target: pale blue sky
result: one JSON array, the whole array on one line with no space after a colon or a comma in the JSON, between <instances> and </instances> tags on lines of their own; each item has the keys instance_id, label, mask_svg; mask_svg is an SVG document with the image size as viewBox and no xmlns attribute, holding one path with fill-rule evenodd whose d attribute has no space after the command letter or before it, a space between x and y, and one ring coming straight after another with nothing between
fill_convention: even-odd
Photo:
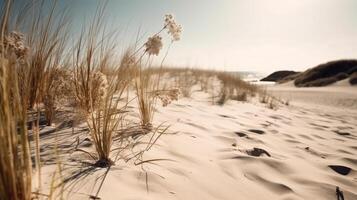
<instances>
[{"instance_id":1,"label":"pale blue sky","mask_svg":"<svg viewBox=\"0 0 357 200\"><path fill-rule=\"evenodd\" d=\"M333 59L352 58L357 58L357 0L352 0L109 0L106 12L108 17L106 21L111 27L116 27L121 31L118 39L124 47L135 40L137 30L141 27L141 32L148 36L161 28L163 24L163 16L167 13L172 13L183 27L182 40L173 45L165 64L183 66L202 67L238 71L259 71L268 72L280 69L302 70ZM64 4L69 4L74 27L78 27L93 14L99 0L73 0L60 2Z\"/></svg>"}]
</instances>

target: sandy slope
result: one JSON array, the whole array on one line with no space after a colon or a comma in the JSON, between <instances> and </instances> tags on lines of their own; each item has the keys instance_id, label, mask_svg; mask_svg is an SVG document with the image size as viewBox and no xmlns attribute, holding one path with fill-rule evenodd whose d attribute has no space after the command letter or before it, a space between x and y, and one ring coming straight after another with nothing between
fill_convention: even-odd
<instances>
[{"instance_id":1,"label":"sandy slope","mask_svg":"<svg viewBox=\"0 0 357 200\"><path fill-rule=\"evenodd\" d=\"M107 174L105 169L93 169L82 163L85 159L85 153L72 153L73 143L78 135L83 142L87 130L79 125L74 129L75 135L70 128L43 136L43 158L46 162L42 173L50 176L55 167L53 154L48 150L53 143L54 135L58 135L61 159L64 164L63 179L70 180L66 186L66 191L73 190L67 198L72 199L88 199L89 195L94 195L100 187L99 197L106 200L129 199L183 199L298 199L336 199L335 189L338 185L344 193L346 200L357 199L357 110L349 108L336 108L329 106L318 107L311 103L301 104L294 100L290 106L281 106L276 110L272 110L257 102L245 103L230 101L224 106L212 105L207 94L196 91L191 99L184 98L164 108L159 106L155 119L158 123L165 122L172 125L167 134L161 137L151 151L145 154L143 159L167 159L136 166L131 162L118 161ZM344 166L351 169L347 175L340 174L331 168L344 172L340 167L328 167L332 165ZM80 146L91 148L84 142ZM49 185L50 178L43 180ZM336 95L332 91L328 95ZM103 185L99 186L104 178ZM315 93L319 98L320 93Z\"/></svg>"},{"instance_id":2,"label":"sandy slope","mask_svg":"<svg viewBox=\"0 0 357 200\"><path fill-rule=\"evenodd\" d=\"M270 87L268 85L268 90L277 97L281 97L285 99L289 99L293 102L307 104L308 107L310 103L318 106L323 105L331 107L336 107L344 109L351 109L349 108L357 109L357 86L352 86L348 83L348 79L345 79L329 86L324 87L320 87L298 88L294 87L292 81L287 83L275 85Z\"/></svg>"}]
</instances>

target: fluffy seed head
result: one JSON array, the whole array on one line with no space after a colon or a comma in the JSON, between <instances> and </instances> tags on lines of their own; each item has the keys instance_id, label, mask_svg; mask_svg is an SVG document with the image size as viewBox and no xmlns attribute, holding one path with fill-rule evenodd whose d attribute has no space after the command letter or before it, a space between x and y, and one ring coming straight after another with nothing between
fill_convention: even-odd
<instances>
[{"instance_id":1,"label":"fluffy seed head","mask_svg":"<svg viewBox=\"0 0 357 200\"><path fill-rule=\"evenodd\" d=\"M145 44L146 49L145 51L150 55L158 55L160 51L161 50L163 45L162 42L162 38L158 35L154 35L156 36L149 37L147 42Z\"/></svg>"},{"instance_id":2,"label":"fluffy seed head","mask_svg":"<svg viewBox=\"0 0 357 200\"><path fill-rule=\"evenodd\" d=\"M165 27L168 31L168 32L172 37L172 41L176 41L180 40L182 31L182 29L181 25L177 24L172 14L166 14L165 16L164 25L164 29Z\"/></svg>"},{"instance_id":3,"label":"fluffy seed head","mask_svg":"<svg viewBox=\"0 0 357 200\"><path fill-rule=\"evenodd\" d=\"M4 46L7 47L16 54L17 58L23 59L28 53L29 48L25 45L25 38L23 34L15 31L14 31L9 34L10 35L5 36L4 41Z\"/></svg>"},{"instance_id":4,"label":"fluffy seed head","mask_svg":"<svg viewBox=\"0 0 357 200\"><path fill-rule=\"evenodd\" d=\"M93 79L94 87L99 93L100 98L103 99L104 99L107 93L108 87L108 83L106 75L98 71L93 74Z\"/></svg>"}]
</instances>

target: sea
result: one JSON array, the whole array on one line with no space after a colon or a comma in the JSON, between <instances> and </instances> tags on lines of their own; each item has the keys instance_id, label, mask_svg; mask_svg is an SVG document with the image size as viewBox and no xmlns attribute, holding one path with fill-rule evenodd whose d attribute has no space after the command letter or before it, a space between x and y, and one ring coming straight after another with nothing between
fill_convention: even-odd
<instances>
[{"instance_id":1,"label":"sea","mask_svg":"<svg viewBox=\"0 0 357 200\"><path fill-rule=\"evenodd\" d=\"M238 71L234 72L231 72L233 75L238 76L243 80L252 84L261 85L275 85L275 82L269 81L260 81L260 80L268 75L268 74L260 72L248 71Z\"/></svg>"}]
</instances>

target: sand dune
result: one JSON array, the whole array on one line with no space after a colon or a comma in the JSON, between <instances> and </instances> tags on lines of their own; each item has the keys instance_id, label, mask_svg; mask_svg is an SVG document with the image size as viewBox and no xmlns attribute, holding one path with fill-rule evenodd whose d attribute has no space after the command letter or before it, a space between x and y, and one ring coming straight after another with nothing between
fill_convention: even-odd
<instances>
[{"instance_id":1,"label":"sand dune","mask_svg":"<svg viewBox=\"0 0 357 200\"><path fill-rule=\"evenodd\" d=\"M89 167L85 165L84 152L73 152L73 143L79 137L78 143L83 149L91 147L90 141L85 138L86 129L78 125L72 135L72 130L64 128L56 133L61 149L62 162L66 163L63 170L63 177L67 182L65 190L70 191L70 199L87 199L91 195L106 199L244 199L336 199L336 185L343 191L347 200L357 199L357 161L355 157L357 153L357 111L352 103L349 108L331 107L324 109L317 107L312 103L300 103L293 98L291 106L282 105L275 111L256 101L249 103L241 103L229 100L224 106L212 105L207 94L196 91L191 98L183 98L167 107L158 109L156 117L157 122L168 122L171 126L167 134L161 137L153 148L143 156L143 160L158 159L158 160L135 166L131 160L127 163L120 159L110 170ZM55 165L44 150L42 158L46 160L42 172L49 175ZM54 133L43 137L42 149L53 145ZM319 93L307 92L311 95L335 95L332 90L329 94L326 90ZM290 93L295 95L295 89Z\"/></svg>"}]
</instances>

